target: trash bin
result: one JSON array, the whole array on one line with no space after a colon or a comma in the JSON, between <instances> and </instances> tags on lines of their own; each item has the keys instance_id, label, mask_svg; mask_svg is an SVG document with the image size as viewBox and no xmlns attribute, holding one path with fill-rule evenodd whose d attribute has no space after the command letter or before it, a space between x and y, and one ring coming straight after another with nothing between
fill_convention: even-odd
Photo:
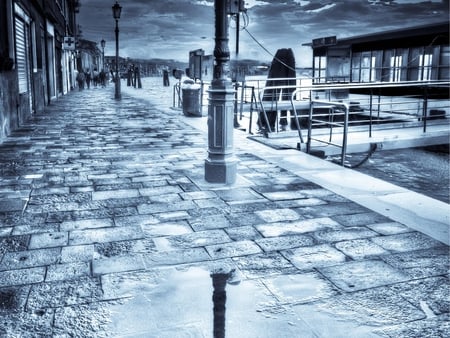
<instances>
[{"instance_id":1,"label":"trash bin","mask_svg":"<svg viewBox=\"0 0 450 338\"><path fill-rule=\"evenodd\" d=\"M202 116L200 100L201 98L201 92L200 94L201 86L198 84L192 83L189 81L185 81L182 86L182 102L183 114L186 116L195 116L200 117Z\"/></svg>"}]
</instances>

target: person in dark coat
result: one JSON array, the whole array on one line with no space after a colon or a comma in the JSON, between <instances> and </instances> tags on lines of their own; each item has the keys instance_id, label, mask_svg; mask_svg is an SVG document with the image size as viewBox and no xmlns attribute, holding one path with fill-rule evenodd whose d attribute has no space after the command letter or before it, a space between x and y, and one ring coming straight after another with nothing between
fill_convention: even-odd
<instances>
[{"instance_id":1,"label":"person in dark coat","mask_svg":"<svg viewBox=\"0 0 450 338\"><path fill-rule=\"evenodd\" d=\"M140 71L138 66L135 66L134 69L134 88L142 88L142 84L140 75Z\"/></svg>"},{"instance_id":2,"label":"person in dark coat","mask_svg":"<svg viewBox=\"0 0 450 338\"><path fill-rule=\"evenodd\" d=\"M76 79L78 83L78 87L80 91L84 89L85 75L83 71L81 70L77 72Z\"/></svg>"},{"instance_id":3,"label":"person in dark coat","mask_svg":"<svg viewBox=\"0 0 450 338\"><path fill-rule=\"evenodd\" d=\"M133 84L133 71L134 65L130 65L127 72L127 86L132 86Z\"/></svg>"},{"instance_id":4,"label":"person in dark coat","mask_svg":"<svg viewBox=\"0 0 450 338\"><path fill-rule=\"evenodd\" d=\"M294 54L291 48L278 49L275 55L269 70L268 79L266 82L266 87L273 86L296 86L296 80L295 59ZM281 100L287 101L290 100L291 95L295 89L295 87L282 90L278 89L269 89L264 92L262 101L275 101L279 100L281 94ZM275 126L277 117L277 110L270 110L266 112L270 127L272 131L275 130ZM280 124L282 129L285 130L288 123L287 120L287 110L282 110L280 113ZM267 128L265 119L260 115L260 126ZM288 78L281 80L271 80L278 78Z\"/></svg>"},{"instance_id":5,"label":"person in dark coat","mask_svg":"<svg viewBox=\"0 0 450 338\"><path fill-rule=\"evenodd\" d=\"M86 69L85 76L85 80L87 87L87 89L90 89L91 77L91 71L88 69Z\"/></svg>"},{"instance_id":6,"label":"person in dark coat","mask_svg":"<svg viewBox=\"0 0 450 338\"><path fill-rule=\"evenodd\" d=\"M163 85L166 86L170 86L169 78L169 74L168 70L163 70Z\"/></svg>"}]
</instances>

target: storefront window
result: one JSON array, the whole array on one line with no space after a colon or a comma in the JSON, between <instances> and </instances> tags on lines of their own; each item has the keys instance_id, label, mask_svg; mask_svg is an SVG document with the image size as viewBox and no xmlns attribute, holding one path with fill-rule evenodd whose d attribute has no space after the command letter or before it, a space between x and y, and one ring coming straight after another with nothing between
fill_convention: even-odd
<instances>
[{"instance_id":1,"label":"storefront window","mask_svg":"<svg viewBox=\"0 0 450 338\"><path fill-rule=\"evenodd\" d=\"M313 75L315 84L316 83L325 83L326 81L326 73L327 63L326 56L315 56L314 59L314 75Z\"/></svg>"},{"instance_id":2,"label":"storefront window","mask_svg":"<svg viewBox=\"0 0 450 338\"><path fill-rule=\"evenodd\" d=\"M430 54L419 55L419 66L420 72L419 70L418 80L431 80L431 76L432 64L433 56L434 55Z\"/></svg>"},{"instance_id":3,"label":"storefront window","mask_svg":"<svg viewBox=\"0 0 450 338\"><path fill-rule=\"evenodd\" d=\"M397 82L401 81L402 61L402 57L401 55L397 55L395 56L391 56L390 61L390 72L389 81L392 82Z\"/></svg>"}]
</instances>

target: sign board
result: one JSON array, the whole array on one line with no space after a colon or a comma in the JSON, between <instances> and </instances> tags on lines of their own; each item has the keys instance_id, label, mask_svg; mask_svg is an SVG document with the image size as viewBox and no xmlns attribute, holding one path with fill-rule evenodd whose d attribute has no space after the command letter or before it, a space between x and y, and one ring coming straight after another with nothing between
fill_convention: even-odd
<instances>
[{"instance_id":1,"label":"sign board","mask_svg":"<svg viewBox=\"0 0 450 338\"><path fill-rule=\"evenodd\" d=\"M204 56L204 52L201 48L196 50L192 51L189 52L189 67L190 77L194 79L195 80L200 79L198 80L202 80L202 57Z\"/></svg>"},{"instance_id":2,"label":"sign board","mask_svg":"<svg viewBox=\"0 0 450 338\"><path fill-rule=\"evenodd\" d=\"M63 42L63 49L66 50L75 50L75 40L74 38L70 36L65 36Z\"/></svg>"},{"instance_id":3,"label":"sign board","mask_svg":"<svg viewBox=\"0 0 450 338\"><path fill-rule=\"evenodd\" d=\"M337 40L336 36L328 36L330 37L326 37L314 39L312 41L312 46L313 48L317 47L321 47L335 45L337 44Z\"/></svg>"}]
</instances>

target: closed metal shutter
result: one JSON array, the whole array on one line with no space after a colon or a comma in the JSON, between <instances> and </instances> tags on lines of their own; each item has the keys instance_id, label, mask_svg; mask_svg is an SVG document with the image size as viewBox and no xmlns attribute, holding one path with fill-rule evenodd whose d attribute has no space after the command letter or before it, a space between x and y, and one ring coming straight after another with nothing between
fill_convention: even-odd
<instances>
[{"instance_id":1,"label":"closed metal shutter","mask_svg":"<svg viewBox=\"0 0 450 338\"><path fill-rule=\"evenodd\" d=\"M15 19L15 27L16 55L16 64L18 76L19 93L24 93L28 92L30 87L29 76L29 61L27 52L28 50L28 43L27 24L17 17Z\"/></svg>"}]
</instances>

